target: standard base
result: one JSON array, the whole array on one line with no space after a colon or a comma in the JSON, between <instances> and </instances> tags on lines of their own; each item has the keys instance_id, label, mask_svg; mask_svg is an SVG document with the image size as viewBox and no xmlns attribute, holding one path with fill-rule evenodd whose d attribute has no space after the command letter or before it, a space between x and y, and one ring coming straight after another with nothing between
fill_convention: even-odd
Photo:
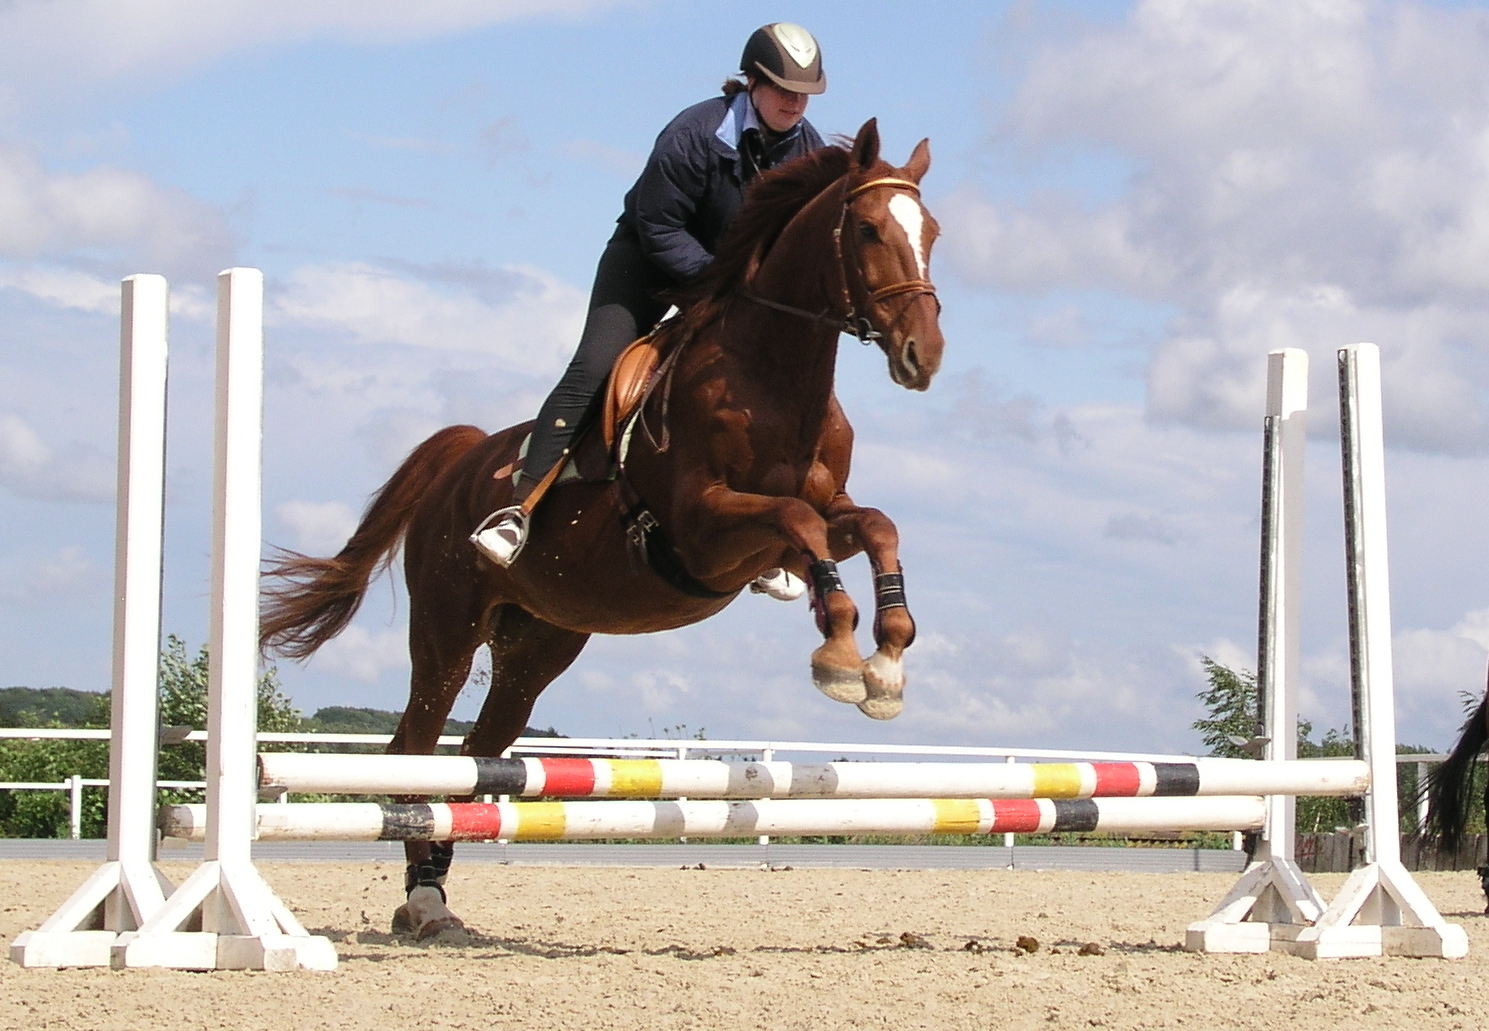
<instances>
[{"instance_id":1,"label":"standard base","mask_svg":"<svg viewBox=\"0 0 1489 1031\"><path fill-rule=\"evenodd\" d=\"M1325 959L1385 956L1403 956L1429 958L1462 958L1468 954L1468 939L1462 927L1446 922L1400 861L1390 860L1370 864L1354 871L1316 924L1302 932L1291 951L1302 958Z\"/></svg>"},{"instance_id":2,"label":"standard base","mask_svg":"<svg viewBox=\"0 0 1489 1031\"><path fill-rule=\"evenodd\" d=\"M1282 859L1267 859L1253 863L1208 919L1191 924L1186 931L1185 950L1193 952L1218 953L1263 953L1274 950L1290 952L1293 941L1325 912L1325 904L1294 862Z\"/></svg>"},{"instance_id":3,"label":"standard base","mask_svg":"<svg viewBox=\"0 0 1489 1031\"><path fill-rule=\"evenodd\" d=\"M257 970L285 972L303 969L328 971L337 969L338 959L333 943L322 936L272 934L253 936L195 932L148 933L127 932L120 935L112 948L112 964L116 969L154 967L190 970Z\"/></svg>"},{"instance_id":4,"label":"standard base","mask_svg":"<svg viewBox=\"0 0 1489 1031\"><path fill-rule=\"evenodd\" d=\"M333 944L323 936L311 936L269 888L250 861L221 861L204 862L138 931L120 934L111 949L111 965L116 968L157 967L194 970L249 969L272 971L309 970L335 970L338 960ZM200 926L204 930L185 930L190 926Z\"/></svg>"},{"instance_id":5,"label":"standard base","mask_svg":"<svg viewBox=\"0 0 1489 1031\"><path fill-rule=\"evenodd\" d=\"M100 866L38 930L21 933L10 945L10 959L26 968L101 967L110 965L111 950L122 929L138 927L163 907L171 885L150 863L112 860Z\"/></svg>"}]
</instances>

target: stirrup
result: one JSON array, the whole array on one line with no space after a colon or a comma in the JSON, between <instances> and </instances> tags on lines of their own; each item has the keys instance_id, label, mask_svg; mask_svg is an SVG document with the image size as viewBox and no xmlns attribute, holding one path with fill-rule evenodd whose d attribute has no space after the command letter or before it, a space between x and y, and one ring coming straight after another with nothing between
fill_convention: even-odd
<instances>
[{"instance_id":1,"label":"stirrup","mask_svg":"<svg viewBox=\"0 0 1489 1031\"><path fill-rule=\"evenodd\" d=\"M799 599L805 591L806 586L803 580L783 568L776 568L765 571L750 584L750 592L759 594L763 593L776 600L790 602Z\"/></svg>"},{"instance_id":2,"label":"stirrup","mask_svg":"<svg viewBox=\"0 0 1489 1031\"><path fill-rule=\"evenodd\" d=\"M511 565L520 554L528 540L530 516L520 504L496 510L483 519L468 539L482 555L500 567L505 568ZM500 525L503 521L514 525L516 541L509 540L507 535L502 533Z\"/></svg>"}]
</instances>

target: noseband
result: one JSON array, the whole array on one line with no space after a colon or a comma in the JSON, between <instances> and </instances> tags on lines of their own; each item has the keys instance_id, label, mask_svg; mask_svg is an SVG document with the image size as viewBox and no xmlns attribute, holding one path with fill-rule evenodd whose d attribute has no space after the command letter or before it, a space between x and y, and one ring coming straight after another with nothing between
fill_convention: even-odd
<instances>
[{"instance_id":1,"label":"noseband","mask_svg":"<svg viewBox=\"0 0 1489 1031\"><path fill-rule=\"evenodd\" d=\"M851 202L862 194L878 188L904 189L919 197L920 186L912 181L895 177L884 177L867 181L847 192L843 199L838 223L833 232L834 251L842 277L844 316L835 317L825 312L819 313L788 305L761 297L748 288L741 291L741 296L764 307L813 320L855 337L866 345L884 338L866 315L858 315L853 304L847 266L842 253L842 233ZM898 296L929 295L936 300L939 312L940 305L934 284L924 279L911 279L869 292L867 300L870 305ZM860 267L859 279L862 284L862 271Z\"/></svg>"}]
</instances>

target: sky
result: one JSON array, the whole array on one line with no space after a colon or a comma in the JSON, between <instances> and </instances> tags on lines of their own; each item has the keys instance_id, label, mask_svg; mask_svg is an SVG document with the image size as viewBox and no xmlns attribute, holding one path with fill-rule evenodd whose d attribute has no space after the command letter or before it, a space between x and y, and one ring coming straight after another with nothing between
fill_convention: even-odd
<instances>
[{"instance_id":1,"label":"sky","mask_svg":"<svg viewBox=\"0 0 1489 1031\"><path fill-rule=\"evenodd\" d=\"M1314 365L1307 484L1303 715L1321 729L1349 722L1334 349L1364 340L1382 347L1399 738L1434 748L1449 745L1489 658L1489 397L1489 11L1485 5L1339 0L1142 0L1136 3L684 3L677 0L214 0L16 0L0 6L0 684L105 689L109 681L119 278L140 271L168 276L172 298L164 628L197 648L206 636L211 462L212 299L218 270L248 264L266 272L265 543L326 555L340 548L366 501L416 443L441 426L469 421L493 430L530 418L573 350L596 259L657 132L681 109L716 93L754 27L796 20L820 39L830 88L807 111L822 133L851 135L872 116L895 163L927 136L934 155L923 198L944 229L930 265L944 305L945 365L925 395L894 386L881 359L844 339L837 391L858 435L851 492L896 519L919 638L908 654L905 714L879 724L813 690L806 661L818 638L806 606L746 595L709 622L661 635L598 639L540 699L532 723L576 736L662 735L1156 751L1196 751L1202 656L1254 669L1261 423L1267 351L1305 347ZM375 584L356 623L306 664L279 663L281 682L298 707L404 705L407 607L396 575ZM867 562L844 564L849 591L869 600ZM472 684L454 710L469 719L481 702Z\"/></svg>"}]
</instances>

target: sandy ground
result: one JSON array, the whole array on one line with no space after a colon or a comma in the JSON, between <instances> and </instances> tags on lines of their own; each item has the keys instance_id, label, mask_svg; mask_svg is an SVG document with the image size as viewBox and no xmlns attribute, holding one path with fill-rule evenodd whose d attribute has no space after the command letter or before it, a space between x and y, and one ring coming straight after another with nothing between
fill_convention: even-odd
<instances>
[{"instance_id":1,"label":"sandy ground","mask_svg":"<svg viewBox=\"0 0 1489 1031\"><path fill-rule=\"evenodd\" d=\"M400 900L401 870L390 865L265 865L263 874L308 927L335 940L342 964L334 974L24 969L0 962L0 1029L316 1029L471 1028L614 1029L1139 1028L1483 1028L1489 1025L1489 925L1475 876L1423 873L1420 880L1439 907L1468 930L1472 955L1463 961L1387 959L1313 963L1285 956L1209 957L1180 951L1185 924L1204 916L1234 880L1226 875L706 869L584 869L457 865L451 883L451 904L472 926L468 945L415 945L387 934L389 915ZM43 920L92 869L92 863L0 863L0 934L6 941ZM1327 898L1343 877L1319 876L1317 884ZM1038 939L1038 952L1017 950L1020 935ZM1087 941L1101 946L1100 955L1078 954ZM189 867L165 867L179 881Z\"/></svg>"}]
</instances>

